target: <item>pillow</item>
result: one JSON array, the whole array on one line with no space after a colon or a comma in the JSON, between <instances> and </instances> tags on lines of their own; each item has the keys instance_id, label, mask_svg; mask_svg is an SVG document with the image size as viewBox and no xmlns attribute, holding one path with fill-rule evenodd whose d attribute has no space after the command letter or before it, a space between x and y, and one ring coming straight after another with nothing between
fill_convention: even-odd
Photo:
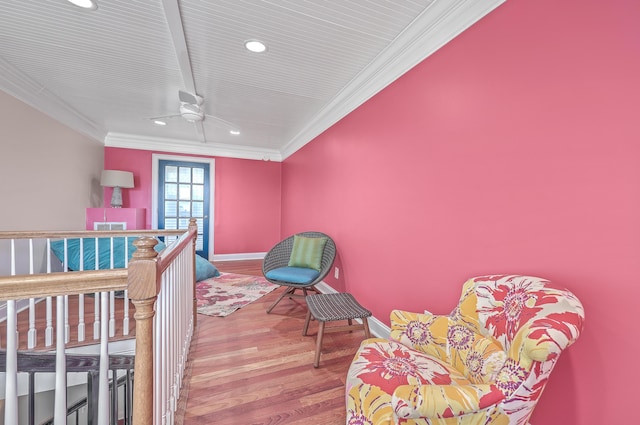
<instances>
[{"instance_id":1,"label":"pillow","mask_svg":"<svg viewBox=\"0 0 640 425\"><path fill-rule=\"evenodd\" d=\"M203 257L197 254L196 255L195 259L196 269L196 282L214 277L220 276L220 273L216 267L213 264Z\"/></svg>"},{"instance_id":2,"label":"pillow","mask_svg":"<svg viewBox=\"0 0 640 425\"><path fill-rule=\"evenodd\" d=\"M327 237L307 237L294 235L294 242L288 265L290 267L298 267L314 269L320 271L323 251L327 241Z\"/></svg>"},{"instance_id":3,"label":"pillow","mask_svg":"<svg viewBox=\"0 0 640 425\"><path fill-rule=\"evenodd\" d=\"M196 278L196 282L214 277L220 276L220 273L216 267L210 262L206 259L198 254L196 254L195 258ZM159 241L157 245L154 247L157 252L161 252L166 246L164 243ZM134 249L135 252L135 246Z\"/></svg>"},{"instance_id":4,"label":"pillow","mask_svg":"<svg viewBox=\"0 0 640 425\"><path fill-rule=\"evenodd\" d=\"M289 267L281 267L269 271L265 274L266 278L289 283L306 284L310 283L319 276L320 272L314 269L309 268Z\"/></svg>"}]
</instances>

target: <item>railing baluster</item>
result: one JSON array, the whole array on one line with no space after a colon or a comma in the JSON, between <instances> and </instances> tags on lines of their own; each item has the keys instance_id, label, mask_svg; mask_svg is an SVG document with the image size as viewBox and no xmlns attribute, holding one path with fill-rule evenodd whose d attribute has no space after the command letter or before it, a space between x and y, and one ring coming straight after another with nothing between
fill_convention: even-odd
<instances>
[{"instance_id":1,"label":"railing baluster","mask_svg":"<svg viewBox=\"0 0 640 425\"><path fill-rule=\"evenodd\" d=\"M115 337L115 295L114 291L111 291L109 296L110 300L109 321L109 337ZM110 239L110 269L114 269L114 239L112 236Z\"/></svg>"},{"instance_id":2,"label":"railing baluster","mask_svg":"<svg viewBox=\"0 0 640 425\"><path fill-rule=\"evenodd\" d=\"M6 303L7 316L6 321L6 358L5 381L5 424L18 423L18 417L17 376L17 347L18 343L17 324L16 304L15 300L8 300ZM11 239L11 275L16 275L15 239Z\"/></svg>"},{"instance_id":3,"label":"railing baluster","mask_svg":"<svg viewBox=\"0 0 640 425\"><path fill-rule=\"evenodd\" d=\"M77 338L77 342L83 342L85 339L85 315L84 294L79 294L78 299L78 315ZM85 270L84 261L84 238L79 238L79 270Z\"/></svg>"},{"instance_id":4,"label":"railing baluster","mask_svg":"<svg viewBox=\"0 0 640 425\"><path fill-rule=\"evenodd\" d=\"M78 299L78 330L77 328L78 333L77 340L82 343L85 339L85 304L84 306L85 300L85 294L79 294Z\"/></svg>"},{"instance_id":5,"label":"railing baluster","mask_svg":"<svg viewBox=\"0 0 640 425\"><path fill-rule=\"evenodd\" d=\"M116 292L113 291L109 292L109 301L110 299L109 308L109 322L108 320L109 327L108 332L109 337L114 337L115 335L115 293Z\"/></svg>"},{"instance_id":6,"label":"railing baluster","mask_svg":"<svg viewBox=\"0 0 640 425\"><path fill-rule=\"evenodd\" d=\"M35 348L36 344L37 336L37 331L35 325L35 299L30 297L29 302L29 329L27 335L27 347L31 349ZM32 275L34 274L34 259L33 244L33 240L31 237L29 240L29 274Z\"/></svg>"},{"instance_id":7,"label":"railing baluster","mask_svg":"<svg viewBox=\"0 0 640 425\"><path fill-rule=\"evenodd\" d=\"M45 341L45 346L49 347L53 345L53 320L52 318L53 314L52 309L53 311L52 304L52 297L46 297L46 318Z\"/></svg>"},{"instance_id":8,"label":"railing baluster","mask_svg":"<svg viewBox=\"0 0 640 425\"><path fill-rule=\"evenodd\" d=\"M69 342L70 334L70 328L68 318L68 295L64 295L64 300L63 306L64 312L64 340L63 340L65 344ZM69 258L68 249L68 238L64 238L63 246L64 248L64 272L69 272L68 262ZM58 328L62 326L63 321L58 320L56 324ZM58 311L57 313L57 317L60 317ZM61 306L57 305L57 309ZM56 333L59 335L59 332Z\"/></svg>"},{"instance_id":9,"label":"railing baluster","mask_svg":"<svg viewBox=\"0 0 640 425\"><path fill-rule=\"evenodd\" d=\"M112 369L112 382L110 394L110 415L111 419L110 424L112 425L116 425L117 421L118 403L118 387L117 383L118 379L117 371Z\"/></svg>"},{"instance_id":10,"label":"railing baluster","mask_svg":"<svg viewBox=\"0 0 640 425\"><path fill-rule=\"evenodd\" d=\"M98 403L98 425L108 425L110 420L109 403L109 369L108 346L108 323L107 319L108 305L108 301L107 292L101 292L101 308L102 306L101 321L102 325L100 343L100 373L99 380Z\"/></svg>"},{"instance_id":11,"label":"railing baluster","mask_svg":"<svg viewBox=\"0 0 640 425\"><path fill-rule=\"evenodd\" d=\"M100 318L100 293L96 292L94 295L94 320L93 335L93 339L96 340L100 338L100 331L101 327ZM94 269L97 270L99 269L99 241L97 237L94 240L94 246L95 258Z\"/></svg>"},{"instance_id":12,"label":"railing baluster","mask_svg":"<svg viewBox=\"0 0 640 425\"><path fill-rule=\"evenodd\" d=\"M87 419L88 425L97 425L98 421L98 403L99 381L99 372L91 371L88 374L88 394L87 413L88 417Z\"/></svg>"},{"instance_id":13,"label":"railing baluster","mask_svg":"<svg viewBox=\"0 0 640 425\"><path fill-rule=\"evenodd\" d=\"M29 381L28 383L29 387L28 398L28 403L29 425L35 425L35 372L29 371L28 376Z\"/></svg>"},{"instance_id":14,"label":"railing baluster","mask_svg":"<svg viewBox=\"0 0 640 425\"><path fill-rule=\"evenodd\" d=\"M46 297L46 317L45 340L45 346L49 347L53 345L53 330L52 307L52 297ZM47 247L46 251L47 261L46 260L47 268L47 273L52 273L51 262L51 239L47 237Z\"/></svg>"},{"instance_id":15,"label":"railing baluster","mask_svg":"<svg viewBox=\"0 0 640 425\"><path fill-rule=\"evenodd\" d=\"M65 338L64 340L65 344L70 342L70 334L69 313L69 296L65 294L64 299L64 325L65 335L64 333Z\"/></svg>"},{"instance_id":16,"label":"railing baluster","mask_svg":"<svg viewBox=\"0 0 640 425\"><path fill-rule=\"evenodd\" d=\"M35 312L36 306L34 298L29 298L29 328L27 336L27 345L28 349L32 349L36 347L37 341L37 332L35 324L35 316L36 316Z\"/></svg>"},{"instance_id":17,"label":"railing baluster","mask_svg":"<svg viewBox=\"0 0 640 425\"><path fill-rule=\"evenodd\" d=\"M66 425L66 407L67 409L66 392L67 389L66 380L65 333L65 327L62 325L64 321L64 310L65 296L56 296L56 364L55 387L54 410L54 425Z\"/></svg>"},{"instance_id":18,"label":"railing baluster","mask_svg":"<svg viewBox=\"0 0 640 425\"><path fill-rule=\"evenodd\" d=\"M133 375L131 370L127 368L126 375L125 392L124 397L125 403L124 409L125 415L125 425L131 425L132 423L133 390Z\"/></svg>"},{"instance_id":19,"label":"railing baluster","mask_svg":"<svg viewBox=\"0 0 640 425\"><path fill-rule=\"evenodd\" d=\"M16 311L15 300L8 300L6 303L7 314L6 329L6 361L5 384L5 424L18 424L18 407L17 384L17 350Z\"/></svg>"},{"instance_id":20,"label":"railing baluster","mask_svg":"<svg viewBox=\"0 0 640 425\"><path fill-rule=\"evenodd\" d=\"M129 307L129 303L130 303L128 295L128 290L124 290L124 298L123 302L124 302L123 324L123 335L127 336L130 332Z\"/></svg>"},{"instance_id":21,"label":"railing baluster","mask_svg":"<svg viewBox=\"0 0 640 425\"><path fill-rule=\"evenodd\" d=\"M128 290L124 290L124 298L123 327L123 335L129 335L130 329L129 330L130 325L129 320L129 303ZM125 238L125 256L124 260L126 269L128 267L129 251L129 247L128 238Z\"/></svg>"}]
</instances>

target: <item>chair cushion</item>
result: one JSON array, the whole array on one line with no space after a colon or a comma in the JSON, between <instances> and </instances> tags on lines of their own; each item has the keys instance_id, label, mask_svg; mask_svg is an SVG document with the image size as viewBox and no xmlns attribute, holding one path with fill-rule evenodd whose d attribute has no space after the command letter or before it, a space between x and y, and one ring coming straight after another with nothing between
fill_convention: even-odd
<instances>
[{"instance_id":1,"label":"chair cushion","mask_svg":"<svg viewBox=\"0 0 640 425\"><path fill-rule=\"evenodd\" d=\"M493 339L484 337L475 333L470 329L463 325L458 324L449 327L447 336L448 342L447 350L450 364L455 367L474 384L487 383L495 382L497 376L507 359L507 354L500 345L496 343Z\"/></svg>"},{"instance_id":2,"label":"chair cushion","mask_svg":"<svg viewBox=\"0 0 640 425\"><path fill-rule=\"evenodd\" d=\"M311 268L320 271L323 252L327 241L327 237L309 237L294 235L294 239L293 246L288 266L292 267Z\"/></svg>"},{"instance_id":3,"label":"chair cushion","mask_svg":"<svg viewBox=\"0 0 640 425\"><path fill-rule=\"evenodd\" d=\"M391 395L399 385L466 385L472 383L456 369L443 361L432 356L411 349L397 342L373 338L363 341L351 364L348 375L348 384L354 385L360 383L374 385L385 393Z\"/></svg>"},{"instance_id":4,"label":"chair cushion","mask_svg":"<svg viewBox=\"0 0 640 425\"><path fill-rule=\"evenodd\" d=\"M281 267L269 271L264 275L269 279L292 283L305 284L310 283L320 275L319 271L311 268L295 267Z\"/></svg>"}]
</instances>

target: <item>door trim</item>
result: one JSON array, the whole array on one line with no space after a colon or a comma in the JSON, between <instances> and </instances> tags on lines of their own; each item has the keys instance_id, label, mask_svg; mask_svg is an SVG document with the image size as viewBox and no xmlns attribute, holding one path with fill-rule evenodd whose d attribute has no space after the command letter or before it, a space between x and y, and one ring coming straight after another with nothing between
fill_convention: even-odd
<instances>
[{"instance_id":1,"label":"door trim","mask_svg":"<svg viewBox=\"0 0 640 425\"><path fill-rule=\"evenodd\" d=\"M159 162L162 160L189 162L209 164L209 185L210 189L209 197L210 201L209 210L209 223L208 258L212 259L214 254L214 239L215 189L215 158L196 157L179 155L155 154L152 154L152 207L151 215L152 223L152 229L158 229L158 180Z\"/></svg>"}]
</instances>

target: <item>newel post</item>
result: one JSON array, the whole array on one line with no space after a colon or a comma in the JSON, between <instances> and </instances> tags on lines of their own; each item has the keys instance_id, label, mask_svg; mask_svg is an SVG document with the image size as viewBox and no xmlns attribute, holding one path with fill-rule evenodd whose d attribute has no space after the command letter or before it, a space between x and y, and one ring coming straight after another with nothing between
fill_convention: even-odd
<instances>
[{"instance_id":1,"label":"newel post","mask_svg":"<svg viewBox=\"0 0 640 425\"><path fill-rule=\"evenodd\" d=\"M154 418L154 397L153 393L154 383L154 366L153 357L154 353L153 338L153 320L155 313L154 305L157 298L160 278L157 268L157 252L153 249L157 243L156 239L148 237L142 237L133 242L136 249L128 266L128 294L135 307L134 317L136 322L136 331L135 374L133 400L133 425L152 425Z\"/></svg>"},{"instance_id":2,"label":"newel post","mask_svg":"<svg viewBox=\"0 0 640 425\"><path fill-rule=\"evenodd\" d=\"M197 322L197 307L196 284L196 264L195 266L196 259L195 257L196 253L197 229L197 221L195 218L191 218L189 224L188 229L190 232L193 228L195 234L195 238L192 241L193 258L192 262L193 270L193 321L193 329L195 329Z\"/></svg>"}]
</instances>

